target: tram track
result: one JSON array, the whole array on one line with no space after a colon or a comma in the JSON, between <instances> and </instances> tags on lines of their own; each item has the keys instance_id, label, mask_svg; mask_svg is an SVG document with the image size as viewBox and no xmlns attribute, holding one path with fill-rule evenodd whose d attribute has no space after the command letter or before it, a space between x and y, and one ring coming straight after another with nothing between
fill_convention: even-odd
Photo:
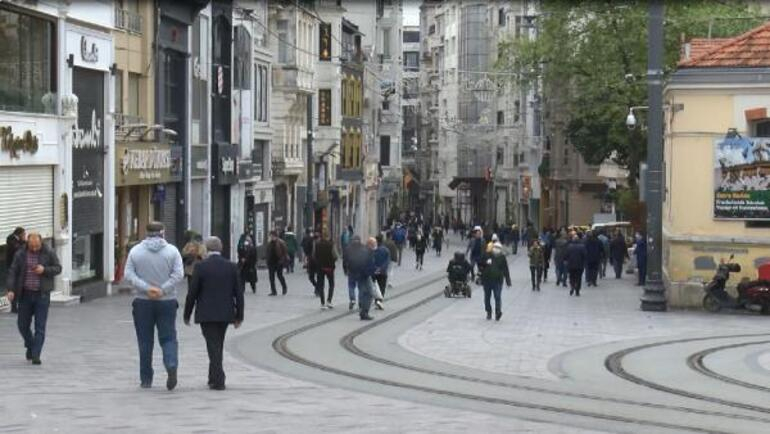
<instances>
[{"instance_id":1,"label":"tram track","mask_svg":"<svg viewBox=\"0 0 770 434\"><path fill-rule=\"evenodd\" d=\"M770 344L770 340L732 344L707 349L693 354L687 360L688 366L693 370L701 374L722 382L736 385L742 387L756 390L764 392L770 392L770 387L762 386L757 384L751 383L718 373L706 366L704 360L709 355L726 350L751 346L758 345Z\"/></svg>"},{"instance_id":2,"label":"tram track","mask_svg":"<svg viewBox=\"0 0 770 434\"><path fill-rule=\"evenodd\" d=\"M641 426L709 433L722 432L714 429L637 418L559 406L499 398L418 385L366 375L313 361L298 354L289 348L289 342L292 338L350 315L346 313L311 323L281 335L273 340L272 347L280 356L299 364L326 372L375 384L443 396L518 408L538 410L559 414L565 414ZM542 387L519 385L418 367L379 357L364 351L355 344L355 339L370 330L440 298L444 292L438 292L422 299L385 317L347 334L340 339L340 345L347 351L359 357L375 362L428 375L492 386L546 394L558 397L586 399L595 401L710 416L764 423L770 423L770 419L763 417L692 408L599 396L595 395L554 390ZM441 280L443 275L394 295L391 300L411 294L430 284Z\"/></svg>"},{"instance_id":3,"label":"tram track","mask_svg":"<svg viewBox=\"0 0 770 434\"><path fill-rule=\"evenodd\" d=\"M613 374L627 381L652 389L692 399L766 414L770 414L770 407L748 404L685 390L654 382L628 372L623 366L623 359L631 354L654 348L670 345L705 341L719 339L728 339L760 337L767 337L768 333L745 334L679 339L641 345L622 350L609 355L605 360L605 368ZM752 384L743 382L715 373L703 365L703 359L706 355L711 353L714 347L691 355L687 360L688 367L696 372L718 380L740 385L745 387ZM769 343L770 341L763 341L740 344L745 345ZM754 390L763 386L752 385ZM725 347L738 346L739 344L733 344ZM766 388L758 390L770 391Z\"/></svg>"}]
</instances>

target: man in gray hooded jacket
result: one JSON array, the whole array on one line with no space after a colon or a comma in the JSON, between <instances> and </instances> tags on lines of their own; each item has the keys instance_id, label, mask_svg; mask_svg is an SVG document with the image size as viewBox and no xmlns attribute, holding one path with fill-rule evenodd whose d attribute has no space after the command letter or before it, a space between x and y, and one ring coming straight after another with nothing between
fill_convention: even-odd
<instances>
[{"instance_id":1,"label":"man in gray hooded jacket","mask_svg":"<svg viewBox=\"0 0 770 434\"><path fill-rule=\"evenodd\" d=\"M177 385L178 347L176 332L177 286L184 278L183 261L177 248L165 241L163 223L153 222L147 225L147 238L130 250L125 268L125 280L133 286L135 293L135 298L132 304L134 321L139 349L140 363L140 379L142 388L151 388L153 379L152 356L156 327L158 332L158 338L163 354L163 362L168 374L166 387L172 391Z\"/></svg>"}]
</instances>

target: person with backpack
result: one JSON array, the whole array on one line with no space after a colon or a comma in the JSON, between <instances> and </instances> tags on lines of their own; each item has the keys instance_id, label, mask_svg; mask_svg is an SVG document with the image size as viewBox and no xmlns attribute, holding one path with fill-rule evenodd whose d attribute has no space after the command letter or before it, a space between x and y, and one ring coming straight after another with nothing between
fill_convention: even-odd
<instances>
[{"instance_id":1,"label":"person with backpack","mask_svg":"<svg viewBox=\"0 0 770 434\"><path fill-rule=\"evenodd\" d=\"M397 261L398 266L402 265L401 264L403 252L407 237L407 229L402 225L400 224L396 226L394 231L393 238L394 241L398 250Z\"/></svg>"}]
</instances>

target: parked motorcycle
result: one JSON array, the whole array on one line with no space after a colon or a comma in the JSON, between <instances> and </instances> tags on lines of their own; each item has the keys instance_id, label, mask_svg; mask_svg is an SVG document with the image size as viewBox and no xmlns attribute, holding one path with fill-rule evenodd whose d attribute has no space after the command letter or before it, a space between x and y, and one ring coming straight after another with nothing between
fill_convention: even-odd
<instances>
[{"instance_id":1,"label":"parked motorcycle","mask_svg":"<svg viewBox=\"0 0 770 434\"><path fill-rule=\"evenodd\" d=\"M764 314L770 314L770 281L761 279L742 282L737 286L738 297L733 297L725 289L731 273L736 273L741 271L740 265L732 262L734 254L726 261L722 260L718 266L715 274L711 281L705 284L704 289L706 293L703 299L703 308L710 312L717 312L724 308L735 309L743 309L760 312Z\"/></svg>"}]
</instances>

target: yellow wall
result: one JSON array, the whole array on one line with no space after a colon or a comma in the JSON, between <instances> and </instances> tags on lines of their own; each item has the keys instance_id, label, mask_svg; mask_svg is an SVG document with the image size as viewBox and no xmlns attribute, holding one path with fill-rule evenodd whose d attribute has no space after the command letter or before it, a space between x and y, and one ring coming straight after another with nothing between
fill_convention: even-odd
<instances>
[{"instance_id":1,"label":"yellow wall","mask_svg":"<svg viewBox=\"0 0 770 434\"><path fill-rule=\"evenodd\" d=\"M123 108L122 113L128 113L129 83L129 73L140 74L138 115L147 123L153 123L155 116L155 67L152 57L152 40L154 32L154 15L153 2L139 2L139 12L143 19L142 35L133 34L122 30L114 30L113 35L115 47L115 60L117 67L123 75L123 101L116 101L116 110L119 103Z\"/></svg>"},{"instance_id":2,"label":"yellow wall","mask_svg":"<svg viewBox=\"0 0 770 434\"><path fill-rule=\"evenodd\" d=\"M737 128L741 134L748 135L744 112L747 107L747 99L762 101L764 106L770 106L770 91L763 89L697 89L678 90L668 88L663 99L669 104L683 104L684 110L666 113L665 155L666 199L663 208L664 246L664 271L669 291L669 301L672 306L691 307L699 306L703 288L693 282L711 279L714 271L708 267L735 252L737 262L742 264L743 273L734 276L730 283L735 284L743 277L754 279L757 272L755 264L758 259L770 256L770 244L746 244L747 239L770 239L770 229L748 229L743 221L722 221L713 219L714 173L714 139L723 138L729 128ZM731 242L731 238L743 239L744 243ZM749 107L758 107L754 102L748 102Z\"/></svg>"}]
</instances>

